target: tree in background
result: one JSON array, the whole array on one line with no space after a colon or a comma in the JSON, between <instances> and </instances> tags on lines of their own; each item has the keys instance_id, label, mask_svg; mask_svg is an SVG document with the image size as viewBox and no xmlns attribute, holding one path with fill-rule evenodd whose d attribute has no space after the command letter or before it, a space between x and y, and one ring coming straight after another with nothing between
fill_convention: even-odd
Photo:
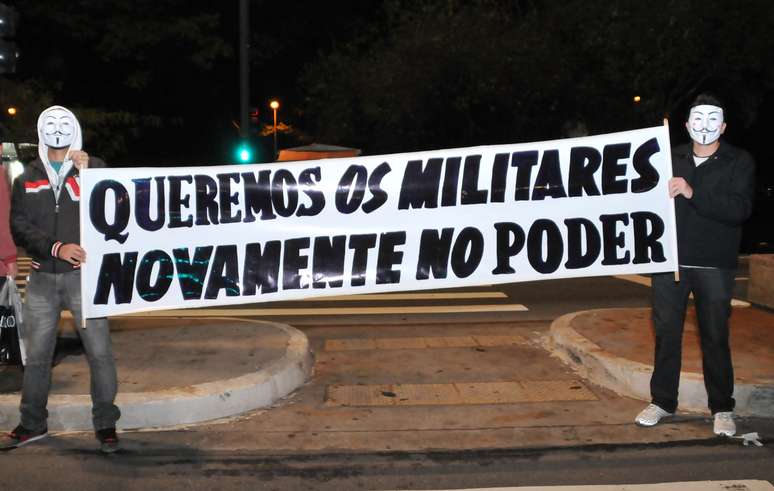
<instances>
[{"instance_id":1,"label":"tree in background","mask_svg":"<svg viewBox=\"0 0 774 491\"><path fill-rule=\"evenodd\" d=\"M757 0L656 0L652 1L612 0L608 2L527 0L344 0L335 3L303 0L286 3L252 0L251 103L266 115L269 98L281 99L280 123L291 125L298 138L363 148L366 154L536 140L587 133L598 133L658 124L667 113L682 121L684 105L695 90L712 86L732 95L734 121L728 127L733 138L754 124L763 94L772 94L774 74L767 62L774 47L769 27L774 23L774 3ZM57 0L4 1L17 4L20 18L16 41L23 53L16 76L6 78L2 98L21 93L34 100L29 107L43 107L44 100L71 106L82 118L91 151L115 163L188 164L221 162L230 154L236 134L238 84L234 50L237 34L236 2L222 5L204 0L79 0L66 6Z\"/></svg>"},{"instance_id":2,"label":"tree in background","mask_svg":"<svg viewBox=\"0 0 774 491\"><path fill-rule=\"evenodd\" d=\"M203 115L210 117L222 110L224 127L230 120L228 103L217 105L217 97L222 91L217 68L229 58L232 49L224 39L221 14L212 2L175 0L80 0L66 6L55 0L36 0L32 2L16 2L20 17L18 41L22 54L17 75L13 82L23 94L43 88L48 95L46 101L70 106L82 121L89 150L110 160L131 158L142 160L150 147L163 147L165 138L175 142L179 133L187 133L188 141L202 141L202 135L212 131L210 125L202 123ZM169 156L181 151L179 145L169 145Z\"/></svg>"},{"instance_id":3,"label":"tree in background","mask_svg":"<svg viewBox=\"0 0 774 491\"><path fill-rule=\"evenodd\" d=\"M664 116L674 116L673 129L682 127L685 106L697 90L711 87L732 97L738 131L754 123L761 98L774 89L774 72L767 62L774 47L769 31L774 19L774 3L751 0L678 0L589 2L581 0L560 2L489 0L395 0L385 3L384 24L348 44L329 51L306 69L302 81L305 88L304 114L306 130L327 142L359 146L373 153L550 139L585 132L603 133L659 124Z\"/></svg>"},{"instance_id":4,"label":"tree in background","mask_svg":"<svg viewBox=\"0 0 774 491\"><path fill-rule=\"evenodd\" d=\"M0 141L37 143L37 119L41 111L52 104L52 95L41 86L34 82L20 83L0 77L0 109L2 113L0 117ZM7 109L11 107L15 108L18 112L13 116L8 114Z\"/></svg>"}]
</instances>

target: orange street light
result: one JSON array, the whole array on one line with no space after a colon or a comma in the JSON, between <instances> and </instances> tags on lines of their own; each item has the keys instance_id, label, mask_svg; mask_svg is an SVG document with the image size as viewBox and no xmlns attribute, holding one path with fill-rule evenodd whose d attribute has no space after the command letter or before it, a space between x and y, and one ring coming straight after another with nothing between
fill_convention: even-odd
<instances>
[{"instance_id":1,"label":"orange street light","mask_svg":"<svg viewBox=\"0 0 774 491\"><path fill-rule=\"evenodd\" d=\"M15 116L17 113L17 108L12 106L7 108L7 113L11 116Z\"/></svg>"},{"instance_id":2,"label":"orange street light","mask_svg":"<svg viewBox=\"0 0 774 491\"><path fill-rule=\"evenodd\" d=\"M273 126L274 148L274 156L276 161L278 156L277 145L277 111L280 105L277 100L272 100L269 105L273 112Z\"/></svg>"},{"instance_id":3,"label":"orange street light","mask_svg":"<svg viewBox=\"0 0 774 491\"><path fill-rule=\"evenodd\" d=\"M633 97L633 102L635 103L639 103L641 101L641 97L638 95Z\"/></svg>"}]
</instances>

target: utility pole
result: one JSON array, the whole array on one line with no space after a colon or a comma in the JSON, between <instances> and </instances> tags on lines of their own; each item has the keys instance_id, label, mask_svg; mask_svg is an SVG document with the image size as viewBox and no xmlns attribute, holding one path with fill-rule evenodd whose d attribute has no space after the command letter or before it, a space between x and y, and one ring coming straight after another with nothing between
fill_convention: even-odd
<instances>
[{"instance_id":1,"label":"utility pole","mask_svg":"<svg viewBox=\"0 0 774 491\"><path fill-rule=\"evenodd\" d=\"M249 53L250 49L249 40L249 7L248 0L239 0L239 42L240 64L240 103L239 107L240 119L240 136L244 143L248 139L249 133L249 110L248 106L249 96Z\"/></svg>"}]
</instances>

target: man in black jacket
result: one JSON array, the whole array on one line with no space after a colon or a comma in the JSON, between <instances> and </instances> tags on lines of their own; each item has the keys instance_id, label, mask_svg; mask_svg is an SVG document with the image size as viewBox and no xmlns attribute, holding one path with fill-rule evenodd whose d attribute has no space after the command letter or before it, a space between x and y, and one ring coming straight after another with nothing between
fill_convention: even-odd
<instances>
[{"instance_id":1,"label":"man in black jacket","mask_svg":"<svg viewBox=\"0 0 774 491\"><path fill-rule=\"evenodd\" d=\"M103 452L114 452L119 448L115 428L120 412L114 403L117 390L117 379L107 319L90 319L83 323L81 313L80 265L86 260L86 252L80 247L79 208L80 195L79 170L88 167L104 167L105 163L81 150L82 143L80 126L74 114L62 106L52 106L42 112L38 120L39 145L38 152L39 158L30 163L14 184L11 215L11 226L15 241L32 256L32 269L26 289L23 333L27 355L20 408L22 422L1 442L4 447L17 447L45 437L47 433L47 404L50 387L52 361L61 311L64 306L71 311L76 322L90 368L93 425Z\"/></svg>"},{"instance_id":2,"label":"man in black jacket","mask_svg":"<svg viewBox=\"0 0 774 491\"><path fill-rule=\"evenodd\" d=\"M729 342L729 319L742 223L751 215L754 186L754 163L750 154L719 139L726 127L723 106L717 98L703 93L691 105L686 127L693 141L672 151L674 177L669 182L669 191L675 202L679 265L679 281L675 281L673 274L654 274L652 280L653 321L656 335L654 370L651 380L652 403L637 416L635 422L643 426L653 426L663 418L675 414L678 402L678 389L681 367L683 327L689 295L693 293L701 342L704 378L709 408L714 416L714 434L728 436L735 435L736 429L733 418L734 400L734 378Z\"/></svg>"}]
</instances>

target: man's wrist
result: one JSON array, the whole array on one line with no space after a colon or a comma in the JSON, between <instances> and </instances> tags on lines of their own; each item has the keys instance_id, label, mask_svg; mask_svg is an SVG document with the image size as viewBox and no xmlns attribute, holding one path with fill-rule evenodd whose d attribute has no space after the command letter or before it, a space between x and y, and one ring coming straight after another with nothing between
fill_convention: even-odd
<instances>
[{"instance_id":1,"label":"man's wrist","mask_svg":"<svg viewBox=\"0 0 774 491\"><path fill-rule=\"evenodd\" d=\"M60 241L55 241L51 248L51 255L56 258L59 258L59 252L61 248L64 244Z\"/></svg>"}]
</instances>

